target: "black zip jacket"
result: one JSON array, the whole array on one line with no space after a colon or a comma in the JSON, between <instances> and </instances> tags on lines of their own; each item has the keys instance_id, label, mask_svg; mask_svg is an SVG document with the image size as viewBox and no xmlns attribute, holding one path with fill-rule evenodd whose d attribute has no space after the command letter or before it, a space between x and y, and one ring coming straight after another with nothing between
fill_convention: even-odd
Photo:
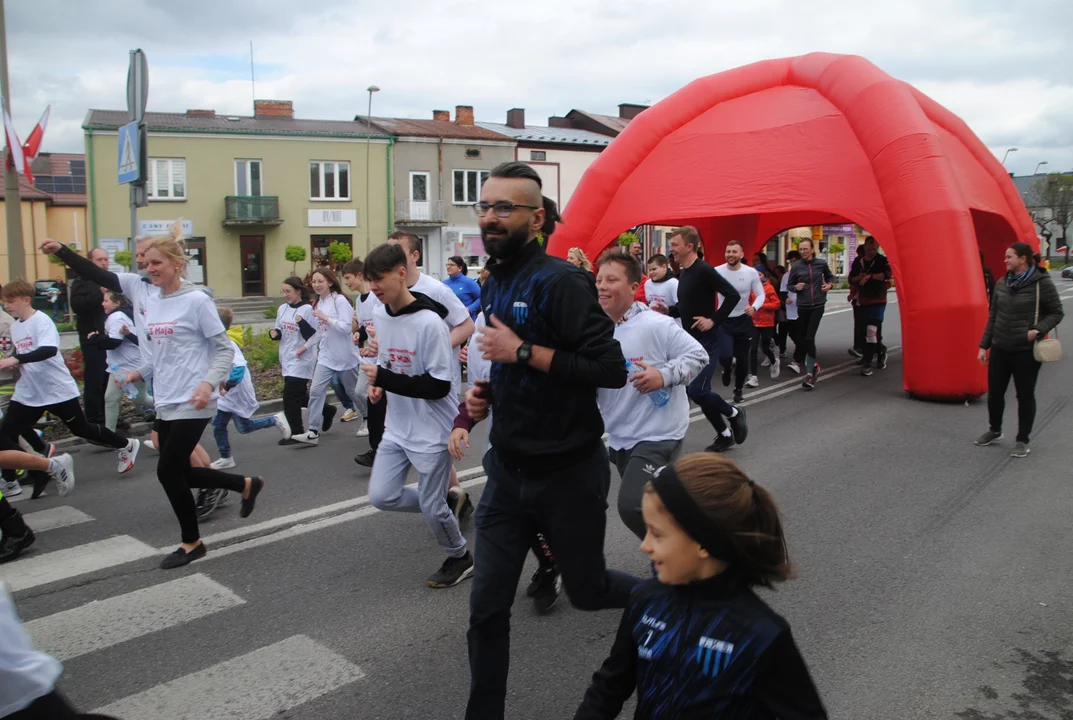
<instances>
[{"instance_id":1,"label":"black zip jacket","mask_svg":"<svg viewBox=\"0 0 1073 720\"><path fill-rule=\"evenodd\" d=\"M820 258L813 257L810 261L800 260L795 262L789 272L788 288L797 293L796 301L799 308L810 308L825 305L826 301L826 295L823 291L822 287L825 283L833 281L834 277L826 261ZM795 290L795 286L800 283L805 283L806 287L800 291Z\"/></svg>"},{"instance_id":2,"label":"black zip jacket","mask_svg":"<svg viewBox=\"0 0 1073 720\"><path fill-rule=\"evenodd\" d=\"M564 468L595 451L605 428L597 405L597 388L622 388L627 380L626 363L619 344L614 338L614 323L599 305L594 283L589 275L559 258L548 255L540 244L531 240L515 257L496 263L482 289L481 305L487 319L494 315L525 341L555 350L548 374L519 363L492 364L490 378L491 400L496 420L492 427L490 441L501 456L537 473Z\"/></svg>"},{"instance_id":3,"label":"black zip jacket","mask_svg":"<svg viewBox=\"0 0 1073 720\"><path fill-rule=\"evenodd\" d=\"M374 385L397 395L419 399L432 400L444 398L452 391L452 381L437 379L427 372L417 376L409 376L391 371L383 367L379 367ZM426 310L430 310L436 313L441 319L445 319L448 313L447 309L424 294L415 292L413 296L415 301L400 309L397 314L393 313L388 305L384 307L390 318Z\"/></svg>"},{"instance_id":4,"label":"black zip jacket","mask_svg":"<svg viewBox=\"0 0 1073 720\"><path fill-rule=\"evenodd\" d=\"M688 268L682 268L679 275L678 304L669 310L670 317L681 318L683 327L695 337L700 337L704 334L691 327L698 316L713 319L714 326L710 332L714 332L729 316L740 300L740 294L734 286L706 262L699 258ZM716 294L723 294L724 300L716 310Z\"/></svg>"},{"instance_id":5,"label":"black zip jacket","mask_svg":"<svg viewBox=\"0 0 1073 720\"><path fill-rule=\"evenodd\" d=\"M750 589L726 573L711 579L683 586L665 585L653 579L634 588L609 657L595 675L574 720L603 720L617 717L622 706L636 688L638 696L635 720L667 720L711 718L726 720L818 720L828 717L785 620L774 612Z\"/></svg>"},{"instance_id":6,"label":"black zip jacket","mask_svg":"<svg viewBox=\"0 0 1073 720\"><path fill-rule=\"evenodd\" d=\"M980 345L984 349L995 347L1008 352L1030 351L1034 343L1028 339L1027 333L1033 329L1038 330L1040 340L1055 329L1064 316L1063 306L1057 290L1049 273L1038 266L1030 277L1019 287L1010 289L1008 276L1000 279L995 288L988 319ZM1039 317L1037 322L1036 315L1037 289L1039 293Z\"/></svg>"},{"instance_id":7,"label":"black zip jacket","mask_svg":"<svg viewBox=\"0 0 1073 720\"><path fill-rule=\"evenodd\" d=\"M92 332L103 332L105 314L102 304L103 297L100 284L81 276L72 282L71 299L71 306L76 315L76 328L78 332L81 344L86 343L88 334ZM93 263L87 260L90 265Z\"/></svg>"}]
</instances>

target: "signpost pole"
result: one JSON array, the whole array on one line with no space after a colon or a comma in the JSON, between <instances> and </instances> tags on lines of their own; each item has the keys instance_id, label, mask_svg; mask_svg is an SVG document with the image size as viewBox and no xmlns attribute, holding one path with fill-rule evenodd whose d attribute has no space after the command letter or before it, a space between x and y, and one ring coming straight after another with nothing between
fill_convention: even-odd
<instances>
[{"instance_id":1,"label":"signpost pole","mask_svg":"<svg viewBox=\"0 0 1073 720\"><path fill-rule=\"evenodd\" d=\"M8 277L12 279L25 275L25 252L23 242L19 171L12 163L12 168L4 172L7 241L8 251ZM5 108L10 112L10 96L8 74L6 31L4 14L5 10L3 0L0 0L0 90L2 94ZM6 161L10 152L10 148L0 155L0 161Z\"/></svg>"},{"instance_id":2,"label":"signpost pole","mask_svg":"<svg viewBox=\"0 0 1073 720\"><path fill-rule=\"evenodd\" d=\"M129 183L130 203L130 239L132 252L138 232L137 208L147 206L147 127L144 121L148 90L148 69L145 55L141 49L130 50L130 60L127 83L127 94L129 119L131 123L136 123L137 141L137 160L138 168L137 179ZM119 151L121 159L124 151L121 137Z\"/></svg>"}]
</instances>

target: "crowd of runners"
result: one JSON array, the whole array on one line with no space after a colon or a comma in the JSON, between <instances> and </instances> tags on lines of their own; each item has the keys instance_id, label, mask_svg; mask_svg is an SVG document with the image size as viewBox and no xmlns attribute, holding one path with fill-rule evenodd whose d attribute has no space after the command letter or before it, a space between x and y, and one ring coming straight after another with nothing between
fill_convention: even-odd
<instances>
[{"instance_id":1,"label":"crowd of runners","mask_svg":"<svg viewBox=\"0 0 1073 720\"><path fill-rule=\"evenodd\" d=\"M54 483L60 495L74 487L74 464L33 430L46 410L82 439L117 449L119 474L132 470L144 443L159 452L156 474L180 526L180 544L159 566L176 569L207 555L198 524L235 494L243 517L249 517L266 485L262 476L224 472L236 466L227 434L231 423L242 434L274 427L281 445L316 446L340 413L327 396L332 386L359 438L356 464L371 468L368 497L377 509L420 513L446 558L425 580L431 588L449 588L472 576L468 645L472 683L466 718L502 718L507 692L511 606L529 553L539 565L526 591L540 613L553 609L563 588L578 609L624 608L619 634L578 710L577 718L613 718L635 690L640 718L695 716L818 718L827 716L786 623L751 591L791 577L790 563L774 499L721 453L749 438L743 391L788 369L811 391L822 373L815 339L835 276L807 238L779 265L759 253L747 263L743 244L731 240L718 268L706 263L698 230L681 226L669 238L670 256L655 255L642 267L640 246L609 250L593 263L574 247L565 262L546 253L541 241L554 233L558 215L531 166L514 161L493 169L474 208L491 261L474 283L461 257L450 258L446 282L421 273L419 238L399 230L361 259L285 280L271 339L278 341L283 383L283 411L255 419L259 401L241 347L228 335L233 315L185 277L186 260L179 222L168 236L137 239L137 273L117 273L50 240L41 247L100 288L104 322L95 341L105 352L110 375L103 424L87 422L52 319L32 308L33 286L16 279L3 287L1 383L15 386L3 403L0 561L12 560L34 542L33 532L3 496L24 492L18 472L37 498ZM848 271L855 329L852 349L865 377L887 366L881 331L892 269L871 236ZM605 566L604 535L612 464L619 474L618 515L651 559L652 579L636 578ZM116 431L116 407L122 393L155 413L152 440L128 439ZM480 451L488 481L476 509L458 480L452 463ZM681 457L693 402L715 432L706 452ZM490 425L488 448L470 448L470 432L481 421ZM217 460L201 443L211 420ZM472 514L476 538L471 545L461 530ZM711 387L717 375L732 395L729 401ZM412 467L419 475L416 489L405 484ZM1054 314L1049 294L1044 315Z\"/></svg>"}]
</instances>

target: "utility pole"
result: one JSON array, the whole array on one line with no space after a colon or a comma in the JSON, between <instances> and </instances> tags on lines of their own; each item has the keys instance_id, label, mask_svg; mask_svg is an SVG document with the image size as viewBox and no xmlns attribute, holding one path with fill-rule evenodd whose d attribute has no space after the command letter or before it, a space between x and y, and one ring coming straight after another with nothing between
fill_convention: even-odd
<instances>
[{"instance_id":1,"label":"utility pole","mask_svg":"<svg viewBox=\"0 0 1073 720\"><path fill-rule=\"evenodd\" d=\"M11 165L12 170L7 168L11 150L8 146L3 158L5 165L5 207L8 253L8 278L25 277L25 253L23 243L18 169ZM4 0L0 0L0 90L6 110L11 113L10 93L8 75L6 28Z\"/></svg>"}]
</instances>

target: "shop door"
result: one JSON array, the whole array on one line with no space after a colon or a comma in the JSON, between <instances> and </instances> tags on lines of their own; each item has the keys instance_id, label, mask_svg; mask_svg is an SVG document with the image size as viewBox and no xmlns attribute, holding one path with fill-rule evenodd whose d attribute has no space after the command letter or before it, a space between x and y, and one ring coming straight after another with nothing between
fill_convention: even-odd
<instances>
[{"instance_id":1,"label":"shop door","mask_svg":"<svg viewBox=\"0 0 1073 720\"><path fill-rule=\"evenodd\" d=\"M265 292L264 279L265 275L264 258L264 236L242 236L240 240L242 277L242 296L264 296Z\"/></svg>"}]
</instances>

